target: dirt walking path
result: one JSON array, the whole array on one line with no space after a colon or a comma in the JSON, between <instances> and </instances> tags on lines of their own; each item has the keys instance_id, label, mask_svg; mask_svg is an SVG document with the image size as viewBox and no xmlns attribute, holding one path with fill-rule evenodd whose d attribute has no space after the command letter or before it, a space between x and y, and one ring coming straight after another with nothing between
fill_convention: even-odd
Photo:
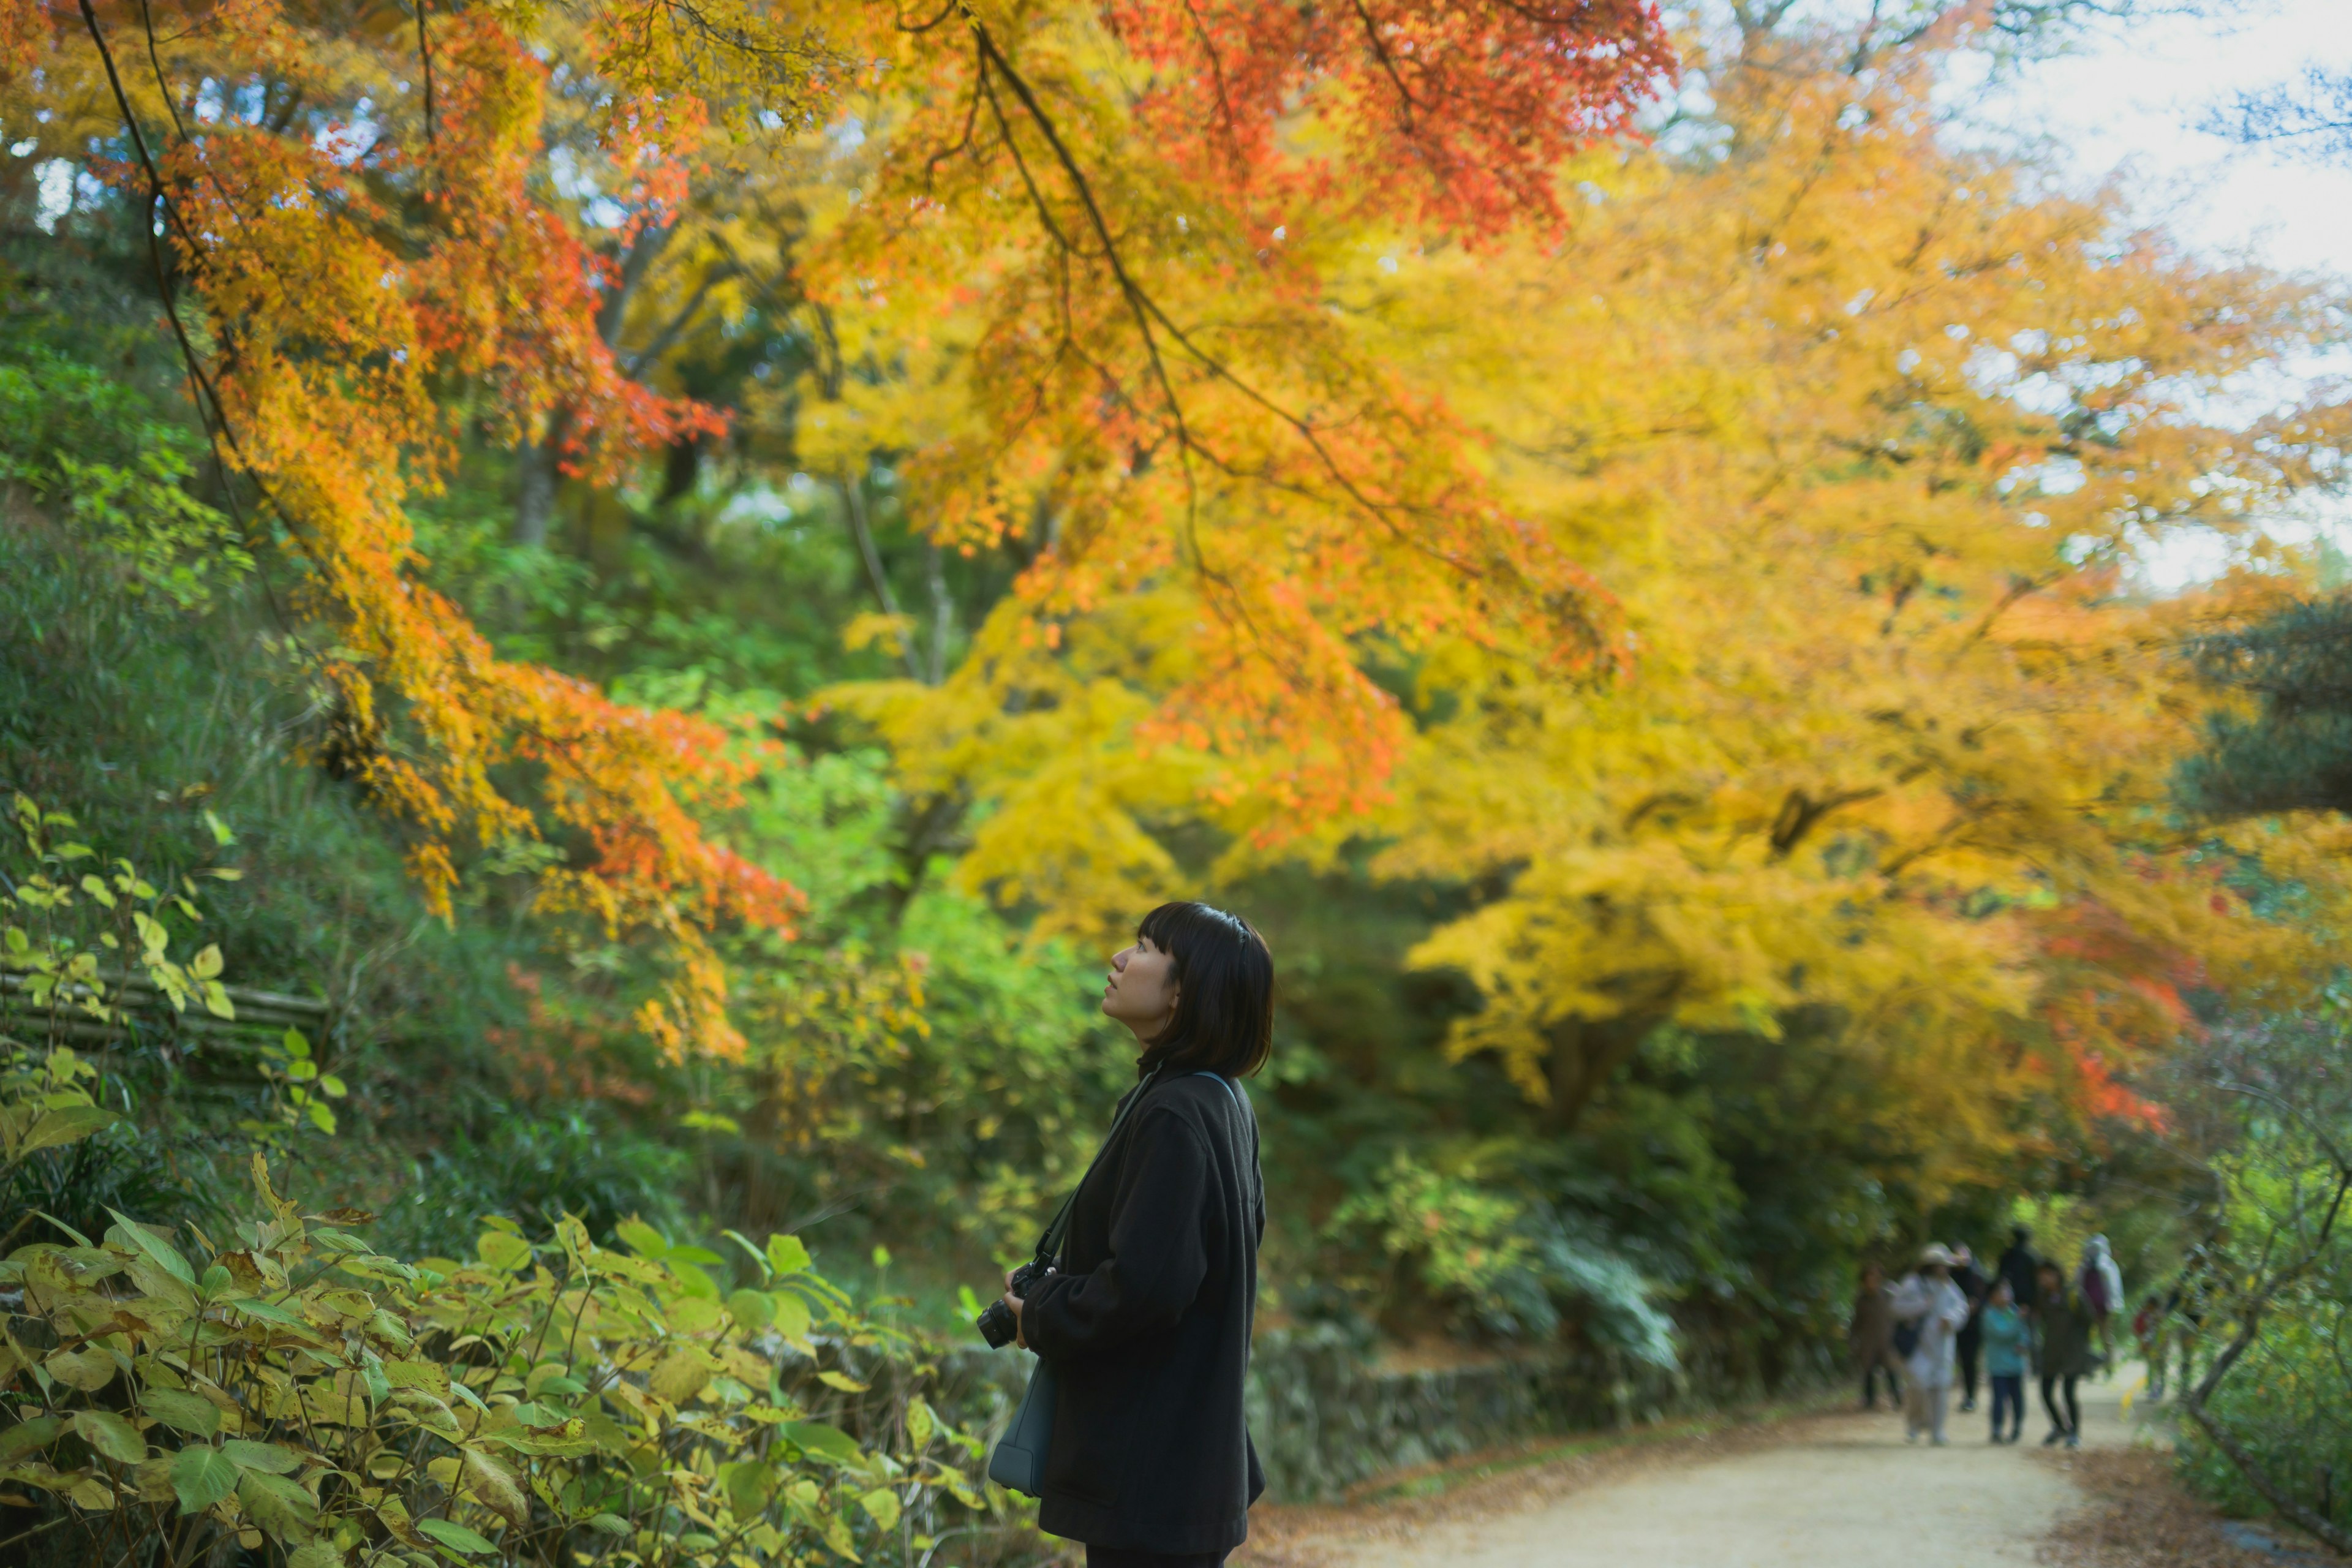
<instances>
[{"instance_id":1,"label":"dirt walking path","mask_svg":"<svg viewBox=\"0 0 2352 1568\"><path fill-rule=\"evenodd\" d=\"M2029 1457L2049 1425L2033 1410L2021 1446L1990 1447L1983 1411L1962 1415L1955 1409L1946 1447L1906 1445L1899 1415L1860 1412L1799 1418L1765 1430L1725 1451L1660 1455L1658 1462L1597 1475L1550 1498L1522 1488L1517 1507L1451 1509L1422 1520L1364 1518L1271 1555L1327 1568L1982 1568L1989 1564L2032 1565L2040 1542L2084 1497L2059 1468ZM2123 1394L2136 1376L2084 1388L2084 1446L2126 1446Z\"/></svg>"}]
</instances>

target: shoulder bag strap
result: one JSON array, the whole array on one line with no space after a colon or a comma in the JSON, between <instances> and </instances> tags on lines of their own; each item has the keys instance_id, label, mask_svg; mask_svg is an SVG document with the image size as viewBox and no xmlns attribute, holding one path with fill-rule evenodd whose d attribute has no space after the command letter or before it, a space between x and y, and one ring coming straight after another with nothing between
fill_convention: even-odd
<instances>
[{"instance_id":1,"label":"shoulder bag strap","mask_svg":"<svg viewBox=\"0 0 2352 1568\"><path fill-rule=\"evenodd\" d=\"M1066 1198L1040 1237L1034 1257L1040 1264L1049 1264L1058 1256L1068 1229L1071 1209L1078 1192L1094 1173L1123 1126L1157 1079L1160 1069L1156 1068L1141 1082L1120 1108L1103 1142L1078 1183Z\"/></svg>"}]
</instances>

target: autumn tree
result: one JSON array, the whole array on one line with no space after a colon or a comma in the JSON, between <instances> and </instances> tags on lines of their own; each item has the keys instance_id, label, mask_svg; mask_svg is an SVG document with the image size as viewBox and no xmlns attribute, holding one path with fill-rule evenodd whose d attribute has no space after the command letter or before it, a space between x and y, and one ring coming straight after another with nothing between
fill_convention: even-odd
<instances>
[{"instance_id":1,"label":"autumn tree","mask_svg":"<svg viewBox=\"0 0 2352 1568\"><path fill-rule=\"evenodd\" d=\"M1211 881L1370 837L1384 873L1496 890L1423 944L1418 961L1473 976L1486 1005L1455 1032L1456 1053L1491 1056L1566 1129L1656 1026L1777 1035L1792 1016L1840 1017L1944 1191L2013 1144L2025 1103L2070 1117L2147 1113L2122 1081L2136 1057L2189 1026L2189 993L2287 994L2307 978L2313 932L2252 919L2234 876L2250 859L2309 883L2315 927L2335 921L2340 881L2319 836L2251 831L2216 840L2174 817L2168 782L2202 710L2184 640L2267 602L2281 580L2248 575L2201 595L2158 602L2131 585L2147 547L2189 530L2252 537L2267 508L2330 479L2348 412L2326 399L2222 423L2219 395L2263 365L2336 342L2338 301L2316 285L2198 261L2103 197L2057 195L2032 166L1953 142L1929 96L1967 15L1903 31L1807 32L1769 17L1695 59L1714 108L1659 147L1617 146L1560 165L1566 230L1474 247L1417 224L1319 229L1325 332L1445 416L1418 456L1444 474L1473 474L1533 553L1580 564L1609 595L1593 656L1564 661L1531 622L1497 609L1473 625L1367 612L1343 647L1411 722L1346 747L1348 813L1305 812L1294 780L1241 769L1213 731L1167 722L1228 638L1197 583L1069 606L1046 647L1030 616L1005 617L942 693L857 689L917 782L977 790L995 804L961 874L1082 925L1193 881L1157 828L1199 823L1225 846Z\"/></svg>"},{"instance_id":2,"label":"autumn tree","mask_svg":"<svg viewBox=\"0 0 2352 1568\"><path fill-rule=\"evenodd\" d=\"M940 374L964 397L955 431L919 430L933 533L947 545L992 543L1040 517L1024 635L1051 639L1055 617L1176 572L1238 634L1162 703L1160 719L1294 773L1315 800L1348 795L1351 749L1395 747L1394 713L1345 657L1346 638L1377 620L1469 629L1515 616L1558 658L1591 657L1591 601L1575 569L1485 498L1475 472L1423 458L1444 420L1318 326L1314 232L1392 215L1492 237L1520 218L1557 219L1552 169L1576 145L1620 128L1671 61L1654 12L1633 0L1564 5L977 8L790 15L747 3L685 9L631 1L570 13L368 5L123 5L13 0L0 13L9 127L99 152L88 167L152 227L154 286L250 544L272 544L338 718L321 755L407 826L416 877L445 906L467 854L539 852L541 910L650 937L670 953L671 981L644 1022L674 1047L735 1048L711 928L790 923L793 889L710 833L749 764L723 730L677 714L633 709L557 672L500 658L451 603L419 584L406 504L439 483L461 438L486 439L522 454L517 531L532 536L560 473L609 479L722 429L722 411L645 380L714 287L807 301L845 364L868 354L866 316L939 312ZM761 159L838 180L811 207L809 247L782 279L774 238L748 258L736 245L757 206L696 202ZM668 322L636 329L637 284L669 254L703 272Z\"/></svg>"}]
</instances>

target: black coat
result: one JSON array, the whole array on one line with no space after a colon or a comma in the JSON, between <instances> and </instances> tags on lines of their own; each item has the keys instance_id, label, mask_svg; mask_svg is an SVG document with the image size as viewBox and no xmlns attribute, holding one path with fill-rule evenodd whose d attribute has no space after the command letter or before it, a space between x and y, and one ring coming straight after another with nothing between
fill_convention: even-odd
<instances>
[{"instance_id":1,"label":"black coat","mask_svg":"<svg viewBox=\"0 0 2352 1568\"><path fill-rule=\"evenodd\" d=\"M2040 1259L2026 1245L2014 1243L2002 1253L1994 1277L2011 1282L2015 1305L2024 1310L2032 1310L2036 1305Z\"/></svg>"},{"instance_id":2,"label":"black coat","mask_svg":"<svg viewBox=\"0 0 2352 1568\"><path fill-rule=\"evenodd\" d=\"M1076 1196L1060 1272L1031 1285L1023 1316L1025 1341L1055 1366L1059 1380L1054 1430L1044 1473L1040 1523L1046 1531L1095 1545L1169 1553L1223 1553L1246 1539L1246 1510L1264 1489L1264 1476L1245 1428L1243 1402L1256 1289L1255 1258L1265 1222L1256 1124L1244 1100L1210 1076L1181 1075L1155 1081Z\"/></svg>"}]
</instances>

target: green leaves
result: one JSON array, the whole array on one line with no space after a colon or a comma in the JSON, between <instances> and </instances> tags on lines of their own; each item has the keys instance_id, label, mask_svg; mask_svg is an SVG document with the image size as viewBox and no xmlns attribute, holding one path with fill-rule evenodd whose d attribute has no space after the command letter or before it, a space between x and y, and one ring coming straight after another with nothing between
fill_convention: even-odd
<instances>
[{"instance_id":1,"label":"green leaves","mask_svg":"<svg viewBox=\"0 0 2352 1568\"><path fill-rule=\"evenodd\" d=\"M208 1400L194 1393L152 1386L142 1390L140 1403L144 1411L165 1426L191 1436L210 1437L219 1430L222 1413Z\"/></svg>"},{"instance_id":2,"label":"green leaves","mask_svg":"<svg viewBox=\"0 0 2352 1568\"><path fill-rule=\"evenodd\" d=\"M121 1464L138 1464L147 1458L146 1444L137 1429L130 1422L113 1412L91 1409L76 1412L71 1418L72 1429L96 1452Z\"/></svg>"},{"instance_id":3,"label":"green leaves","mask_svg":"<svg viewBox=\"0 0 2352 1568\"><path fill-rule=\"evenodd\" d=\"M764 1561L872 1557L873 1538L903 1524L919 1492L943 1506L976 1506L975 1483L937 1458L938 1415L918 1400L895 1422L889 1401L922 1376L915 1345L802 1267L785 1289L720 1291L714 1255L631 1225L636 1257L594 1250L576 1230L537 1252L509 1222L486 1222L479 1266L414 1268L377 1256L341 1227L364 1215L300 1215L270 1188L266 1161L253 1171L260 1214L194 1263L168 1233L117 1212L102 1243L28 1248L10 1263L27 1287L0 1316L15 1344L72 1342L75 1349L1 1354L47 1370L46 1394L69 1407L0 1428L0 1459L79 1509L158 1509L193 1521L184 1538L202 1553L236 1532L261 1531L289 1568L347 1568L350 1542L391 1539L416 1568L424 1552L488 1568L501 1546L551 1522L618 1546L649 1533L672 1568L719 1568L722 1542L743 1542ZM679 1519L645 1482L669 1471L712 1477L709 1518ZM900 1427L933 1448L903 1463L861 1447L850 1430ZM78 1314L102 1299L114 1318L100 1341ZM780 1330L822 1363L771 1359ZM45 1077L72 1082L85 1067L61 1056ZM854 1413L838 1423L796 1419L810 1408ZM136 1405L128 1413L101 1405L127 1384ZM773 1250L788 1264L806 1258L795 1242Z\"/></svg>"},{"instance_id":4,"label":"green leaves","mask_svg":"<svg viewBox=\"0 0 2352 1568\"><path fill-rule=\"evenodd\" d=\"M804 1244L794 1235L772 1235L767 1241L766 1255L770 1268L779 1276L802 1272L810 1267L811 1257Z\"/></svg>"},{"instance_id":5,"label":"green leaves","mask_svg":"<svg viewBox=\"0 0 2352 1568\"><path fill-rule=\"evenodd\" d=\"M66 1427L66 1418L55 1415L38 1415L0 1429L0 1464L11 1463L26 1454L37 1451L55 1439Z\"/></svg>"},{"instance_id":6,"label":"green leaves","mask_svg":"<svg viewBox=\"0 0 2352 1568\"><path fill-rule=\"evenodd\" d=\"M236 1489L241 1474L235 1464L221 1451L208 1447L194 1447L182 1450L172 1461L168 1477L184 1515L197 1513L221 1500Z\"/></svg>"},{"instance_id":7,"label":"green leaves","mask_svg":"<svg viewBox=\"0 0 2352 1568\"><path fill-rule=\"evenodd\" d=\"M846 1466L859 1464L864 1455L856 1441L839 1428L824 1423L800 1422L787 1424L782 1428L784 1435L807 1456L829 1463Z\"/></svg>"},{"instance_id":8,"label":"green leaves","mask_svg":"<svg viewBox=\"0 0 2352 1568\"><path fill-rule=\"evenodd\" d=\"M162 1267L175 1279L193 1288L197 1284L197 1277L185 1258L167 1242L158 1237L146 1227L110 1208L107 1211L113 1218L124 1237L151 1259Z\"/></svg>"},{"instance_id":9,"label":"green leaves","mask_svg":"<svg viewBox=\"0 0 2352 1568\"><path fill-rule=\"evenodd\" d=\"M471 1530L446 1520L427 1519L415 1521L415 1528L448 1551L461 1555L478 1555L494 1552L497 1549L492 1542Z\"/></svg>"},{"instance_id":10,"label":"green leaves","mask_svg":"<svg viewBox=\"0 0 2352 1568\"><path fill-rule=\"evenodd\" d=\"M117 1112L93 1104L63 1107L40 1112L10 1153L19 1157L42 1150L71 1144L102 1131L121 1119Z\"/></svg>"},{"instance_id":11,"label":"green leaves","mask_svg":"<svg viewBox=\"0 0 2352 1568\"><path fill-rule=\"evenodd\" d=\"M247 1519L280 1542L296 1543L309 1541L314 1532L318 1511L318 1501L306 1489L286 1477L259 1470L242 1470L236 1484L237 1498Z\"/></svg>"},{"instance_id":12,"label":"green leaves","mask_svg":"<svg viewBox=\"0 0 2352 1568\"><path fill-rule=\"evenodd\" d=\"M289 1474L300 1466L299 1455L278 1444L232 1438L224 1442L221 1447L225 1455L242 1470L272 1475Z\"/></svg>"}]
</instances>

